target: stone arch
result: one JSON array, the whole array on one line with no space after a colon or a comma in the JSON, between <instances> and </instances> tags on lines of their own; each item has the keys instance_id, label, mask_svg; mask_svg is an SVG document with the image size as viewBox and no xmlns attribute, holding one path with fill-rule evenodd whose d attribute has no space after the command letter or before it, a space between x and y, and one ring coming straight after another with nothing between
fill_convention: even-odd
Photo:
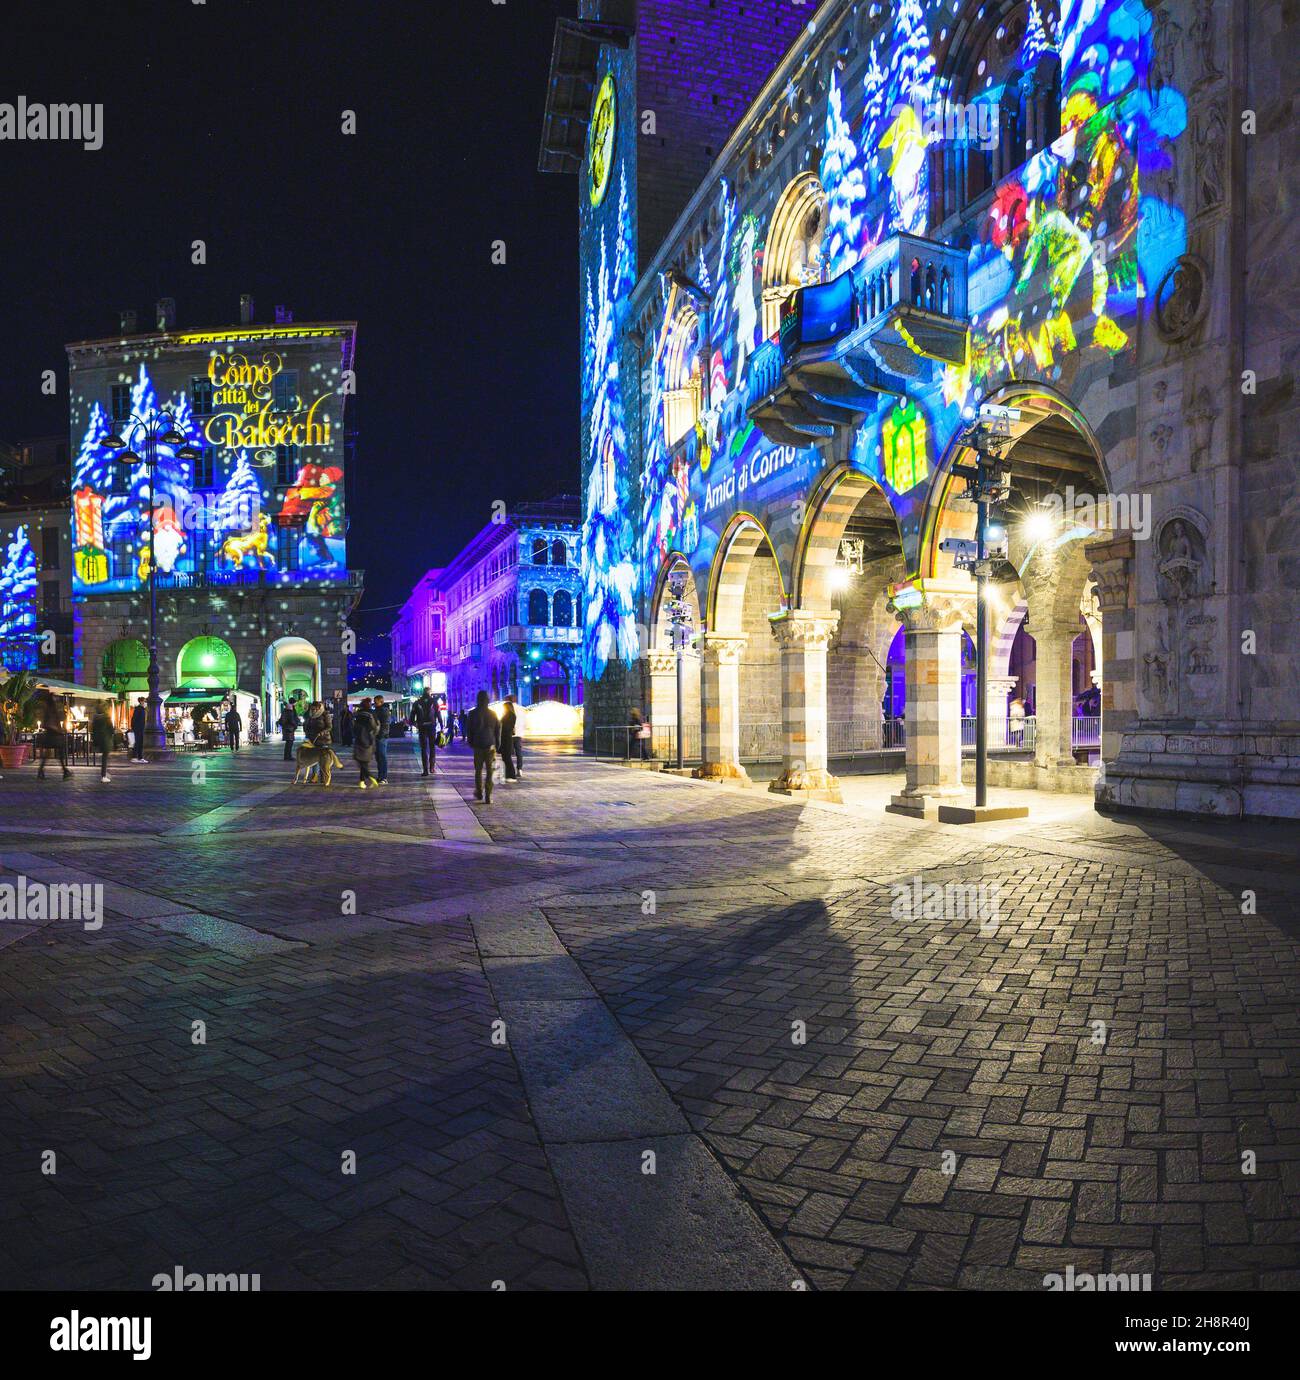
<instances>
[{"instance_id":1,"label":"stone arch","mask_svg":"<svg viewBox=\"0 0 1300 1380\"><path fill-rule=\"evenodd\" d=\"M188 640L177 654L176 685L183 686L189 684L211 688L232 689L238 686L236 657L232 648L224 639L207 634Z\"/></svg>"},{"instance_id":2,"label":"stone arch","mask_svg":"<svg viewBox=\"0 0 1300 1380\"><path fill-rule=\"evenodd\" d=\"M788 602L779 562L775 556L775 545L765 527L753 514L742 512L735 515L722 534L709 576L706 624L709 634L720 636L741 636L742 616L746 582L752 563L764 545L773 554L783 607Z\"/></svg>"},{"instance_id":3,"label":"stone arch","mask_svg":"<svg viewBox=\"0 0 1300 1380\"><path fill-rule=\"evenodd\" d=\"M669 550L662 559L653 584L649 609L650 621L648 644L653 649L667 649L670 645L666 605L670 579L681 571L685 577L684 597L692 604L698 628L703 607L695 574L687 557L679 551Z\"/></svg>"},{"instance_id":4,"label":"stone arch","mask_svg":"<svg viewBox=\"0 0 1300 1380\"><path fill-rule=\"evenodd\" d=\"M883 490L872 477L848 465L840 465L823 475L809 495L803 524L797 540L792 569L792 606L820 613L830 612L834 590L834 575L840 544L851 519L864 498L871 492L879 494L898 532L897 523ZM900 560L903 553L901 534L897 534Z\"/></svg>"},{"instance_id":5,"label":"stone arch","mask_svg":"<svg viewBox=\"0 0 1300 1380\"><path fill-rule=\"evenodd\" d=\"M654 755L673 761L677 758L678 708L677 655L673 645L668 606L671 588L680 581L684 601L691 606L696 633L701 626L701 607L695 575L686 557L678 551L669 551L662 560L653 586L650 607L649 647L646 653L649 684L649 707ZM701 661L694 638L691 645L682 648L681 725L683 761L697 761L701 750Z\"/></svg>"}]
</instances>

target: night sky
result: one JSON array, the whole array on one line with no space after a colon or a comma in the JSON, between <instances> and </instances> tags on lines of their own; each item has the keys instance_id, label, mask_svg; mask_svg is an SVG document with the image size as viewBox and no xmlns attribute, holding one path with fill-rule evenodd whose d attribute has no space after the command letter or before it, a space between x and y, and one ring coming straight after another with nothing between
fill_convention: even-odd
<instances>
[{"instance_id":1,"label":"night sky","mask_svg":"<svg viewBox=\"0 0 1300 1380\"><path fill-rule=\"evenodd\" d=\"M65 342L115 334L121 308L134 308L147 328L158 296L174 296L180 328L238 323L238 295L251 292L259 322L283 302L299 321L353 319L358 321L358 463L349 476L348 565L367 571L360 631L384 632L419 574L451 557L490 517L490 506L578 490L577 192L575 179L536 172L554 18L577 10L566 0L290 4L280 0L130 0L31 1L6 7L0 102L104 103L103 146L94 153L72 144L0 141L0 294L6 321L0 360L0 440L68 433ZM57 370L59 397L41 396L40 374ZM190 263L194 239L207 241L207 266ZM356 110L357 134L341 134L342 110ZM508 264L491 264L491 244L506 241Z\"/></svg>"}]
</instances>

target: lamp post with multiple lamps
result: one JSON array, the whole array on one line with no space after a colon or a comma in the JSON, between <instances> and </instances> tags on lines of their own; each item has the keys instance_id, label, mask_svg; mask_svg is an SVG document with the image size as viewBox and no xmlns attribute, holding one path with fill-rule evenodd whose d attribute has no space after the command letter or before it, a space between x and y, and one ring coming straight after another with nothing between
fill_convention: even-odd
<instances>
[{"instance_id":1,"label":"lamp post with multiple lamps","mask_svg":"<svg viewBox=\"0 0 1300 1380\"><path fill-rule=\"evenodd\" d=\"M666 605L676 661L676 769L684 771L684 654L693 633L694 618L692 609L685 597L687 573L679 572L670 577Z\"/></svg>"},{"instance_id":2,"label":"lamp post with multiple lamps","mask_svg":"<svg viewBox=\"0 0 1300 1380\"><path fill-rule=\"evenodd\" d=\"M116 453L116 462L125 465L143 464L148 472L149 565L148 570L149 604L149 622L146 717L144 751L149 760L159 760L171 757L163 719L158 656L155 540L155 473L159 461L158 448L160 444L175 447L176 458L185 461L197 460L200 453L179 429L171 412L163 409L148 419L133 414L126 420L121 434L107 436L102 443Z\"/></svg>"},{"instance_id":3,"label":"lamp post with multiple lamps","mask_svg":"<svg viewBox=\"0 0 1300 1380\"><path fill-rule=\"evenodd\" d=\"M1010 473L1005 458L1014 441L1011 424L1021 416L1015 409L986 405L960 439L975 453L975 463L954 465L951 473L966 482L965 499L976 506L976 532L974 541L950 537L939 544L941 549L954 555L956 566L975 575L977 588L977 668L975 808L957 807L940 811L940 818L954 822L976 822L982 818L1022 817L1029 812L1022 806L989 807L987 801L987 691L989 647L989 614L988 581L994 565L1007 559L1008 551L1005 529L990 526L990 507L1005 503L1010 494Z\"/></svg>"}]
</instances>

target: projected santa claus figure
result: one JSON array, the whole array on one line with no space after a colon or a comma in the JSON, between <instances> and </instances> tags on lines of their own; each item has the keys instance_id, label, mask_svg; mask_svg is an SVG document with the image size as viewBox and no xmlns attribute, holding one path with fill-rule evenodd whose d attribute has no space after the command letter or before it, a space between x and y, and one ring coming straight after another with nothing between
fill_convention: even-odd
<instances>
[{"instance_id":1,"label":"projected santa claus figure","mask_svg":"<svg viewBox=\"0 0 1300 1380\"><path fill-rule=\"evenodd\" d=\"M336 564L338 559L329 545L329 540L343 536L343 501L338 489L344 475L340 467L304 463L300 468L294 484L288 488L276 522L279 527L301 527L324 564Z\"/></svg>"}]
</instances>

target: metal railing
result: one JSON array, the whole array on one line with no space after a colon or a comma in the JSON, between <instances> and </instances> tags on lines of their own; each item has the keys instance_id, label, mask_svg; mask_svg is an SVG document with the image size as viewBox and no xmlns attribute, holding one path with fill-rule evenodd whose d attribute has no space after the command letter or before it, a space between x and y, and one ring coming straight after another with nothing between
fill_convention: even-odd
<instances>
[{"instance_id":1,"label":"metal railing","mask_svg":"<svg viewBox=\"0 0 1300 1380\"><path fill-rule=\"evenodd\" d=\"M1071 731L1071 743L1074 748L1100 747L1101 716L1076 716L1072 718Z\"/></svg>"}]
</instances>

